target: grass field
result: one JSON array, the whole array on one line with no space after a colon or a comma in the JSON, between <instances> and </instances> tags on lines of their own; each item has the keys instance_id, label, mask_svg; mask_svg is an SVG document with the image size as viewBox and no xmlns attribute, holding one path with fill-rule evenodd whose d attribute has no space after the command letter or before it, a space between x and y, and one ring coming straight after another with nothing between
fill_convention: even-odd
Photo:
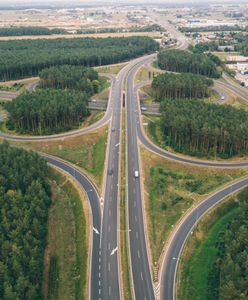
<instances>
[{"instance_id":1,"label":"grass field","mask_svg":"<svg viewBox=\"0 0 248 300\"><path fill-rule=\"evenodd\" d=\"M239 52L213 52L213 54L217 56L222 60L224 61L228 59L227 58L231 56L235 56L239 55Z\"/></svg>"},{"instance_id":2,"label":"grass field","mask_svg":"<svg viewBox=\"0 0 248 300\"><path fill-rule=\"evenodd\" d=\"M224 231L229 221L237 215L237 203L234 202L235 197L232 197L224 203L207 214L204 218L198 225L194 232L190 237L185 246L179 266L178 274L177 278L178 288L177 298L180 300L192 300L190 299L208 300L207 294L208 290L208 276L211 270L212 266L217 250L215 246L219 235Z\"/></svg>"},{"instance_id":3,"label":"grass field","mask_svg":"<svg viewBox=\"0 0 248 300\"><path fill-rule=\"evenodd\" d=\"M118 74L121 69L127 64L125 63L120 63L122 64L117 64L105 66L98 67L94 68L98 71L97 72L101 73L105 73L114 74L114 75Z\"/></svg>"},{"instance_id":4,"label":"grass field","mask_svg":"<svg viewBox=\"0 0 248 300\"><path fill-rule=\"evenodd\" d=\"M106 126L88 134L83 135L60 140L48 141L24 142L10 142L17 146L23 146L33 150L42 152L53 155L66 160L82 168L88 172L95 181L100 189L102 183L104 166L106 149L108 131Z\"/></svg>"},{"instance_id":5,"label":"grass field","mask_svg":"<svg viewBox=\"0 0 248 300\"><path fill-rule=\"evenodd\" d=\"M135 80L136 83L143 82L143 81L152 80L152 72L151 72L145 67L141 67L143 68L140 68L136 75Z\"/></svg>"},{"instance_id":6,"label":"grass field","mask_svg":"<svg viewBox=\"0 0 248 300\"><path fill-rule=\"evenodd\" d=\"M142 36L148 36L153 38L157 38L161 37L161 36L160 32L118 32L114 33L102 33L82 34L63 34L43 35L23 36L16 36L0 37L0 41L3 40L25 40L44 39L63 39L84 38L100 38L117 37L121 37Z\"/></svg>"},{"instance_id":7,"label":"grass field","mask_svg":"<svg viewBox=\"0 0 248 300\"><path fill-rule=\"evenodd\" d=\"M50 179L52 187L52 204L49 211L48 234L48 244L46 249L45 260L44 287L45 299L53 300L57 299L61 300L76 299L86 299L87 293L86 289L87 275L88 242L87 227L89 226L86 215L88 213L84 211L82 201L87 201L83 194L79 193L72 183L63 175L55 170L51 169Z\"/></svg>"},{"instance_id":8,"label":"grass field","mask_svg":"<svg viewBox=\"0 0 248 300\"><path fill-rule=\"evenodd\" d=\"M155 97L153 91L153 90L150 85L145 85L147 86L142 87L140 90L139 94L140 104L150 104L154 103L154 99Z\"/></svg>"},{"instance_id":9,"label":"grass field","mask_svg":"<svg viewBox=\"0 0 248 300\"><path fill-rule=\"evenodd\" d=\"M206 198L212 192L224 185L234 180L247 174L248 170L242 169L232 169L206 168L177 163L158 156L141 147L142 171L144 177L146 212L148 223L149 240L154 263L158 261L165 243L173 227L184 213L194 204Z\"/></svg>"}]
</instances>

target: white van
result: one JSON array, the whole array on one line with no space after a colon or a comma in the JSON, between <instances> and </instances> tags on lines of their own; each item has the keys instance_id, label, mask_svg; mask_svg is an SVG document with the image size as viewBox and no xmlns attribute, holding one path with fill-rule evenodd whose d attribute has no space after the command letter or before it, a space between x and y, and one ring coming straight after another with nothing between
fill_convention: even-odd
<instances>
[{"instance_id":1,"label":"white van","mask_svg":"<svg viewBox=\"0 0 248 300\"><path fill-rule=\"evenodd\" d=\"M136 170L134 173L135 178L138 178L139 176L139 171Z\"/></svg>"}]
</instances>

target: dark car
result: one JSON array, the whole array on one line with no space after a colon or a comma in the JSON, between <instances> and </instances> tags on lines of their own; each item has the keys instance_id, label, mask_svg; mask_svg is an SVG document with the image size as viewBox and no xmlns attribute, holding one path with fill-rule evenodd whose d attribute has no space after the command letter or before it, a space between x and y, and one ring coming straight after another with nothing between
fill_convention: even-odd
<instances>
[{"instance_id":1,"label":"dark car","mask_svg":"<svg viewBox=\"0 0 248 300\"><path fill-rule=\"evenodd\" d=\"M108 175L111 175L109 176L113 175L113 169L111 168L112 169L108 169Z\"/></svg>"}]
</instances>

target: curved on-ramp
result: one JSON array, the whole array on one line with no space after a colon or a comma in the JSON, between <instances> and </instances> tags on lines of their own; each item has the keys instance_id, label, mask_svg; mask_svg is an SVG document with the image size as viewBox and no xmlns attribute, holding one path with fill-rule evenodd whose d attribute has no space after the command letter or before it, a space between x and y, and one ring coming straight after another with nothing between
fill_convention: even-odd
<instances>
[{"instance_id":1,"label":"curved on-ramp","mask_svg":"<svg viewBox=\"0 0 248 300\"><path fill-rule=\"evenodd\" d=\"M248 185L248 177L247 177L237 182L233 183L226 187L218 191L209 197L205 200L201 202L195 207L184 217L176 228L170 240L169 240L167 249L166 249L160 273L160 300L172 300L176 299L176 274L178 265L182 251L187 240L191 233L194 229L197 224L201 219L208 211L219 203L228 196L234 193Z\"/></svg>"}]
</instances>

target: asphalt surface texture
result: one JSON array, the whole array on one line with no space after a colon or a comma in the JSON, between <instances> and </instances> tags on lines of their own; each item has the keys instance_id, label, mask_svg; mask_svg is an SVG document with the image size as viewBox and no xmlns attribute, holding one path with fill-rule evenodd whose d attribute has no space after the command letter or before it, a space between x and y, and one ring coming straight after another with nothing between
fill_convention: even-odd
<instances>
[{"instance_id":1,"label":"asphalt surface texture","mask_svg":"<svg viewBox=\"0 0 248 300\"><path fill-rule=\"evenodd\" d=\"M135 171L140 172L139 157L137 133L137 122L139 122L138 106L137 101L134 101L133 92L134 77L136 72L142 64L144 64L147 60L150 61L150 58L144 60L135 66L128 74L126 86L126 98L127 120L127 150L128 172L128 214L129 234L130 256L131 263L133 284L135 297L138 300L151 300L155 299L153 285L150 271L149 262L147 251L146 240L144 229L143 209L142 200L142 190L140 178L135 176Z\"/></svg>"}]
</instances>

